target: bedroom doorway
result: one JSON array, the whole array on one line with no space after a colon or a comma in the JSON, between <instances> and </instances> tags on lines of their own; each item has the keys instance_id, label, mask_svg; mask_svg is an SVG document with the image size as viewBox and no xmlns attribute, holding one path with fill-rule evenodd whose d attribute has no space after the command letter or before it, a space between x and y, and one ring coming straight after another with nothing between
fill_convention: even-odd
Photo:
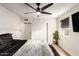
<instances>
[{"instance_id":1,"label":"bedroom doorway","mask_svg":"<svg viewBox=\"0 0 79 59\"><path fill-rule=\"evenodd\" d=\"M28 40L31 39L31 32L32 34L31 29L31 23L25 23L24 26L24 38Z\"/></svg>"}]
</instances>

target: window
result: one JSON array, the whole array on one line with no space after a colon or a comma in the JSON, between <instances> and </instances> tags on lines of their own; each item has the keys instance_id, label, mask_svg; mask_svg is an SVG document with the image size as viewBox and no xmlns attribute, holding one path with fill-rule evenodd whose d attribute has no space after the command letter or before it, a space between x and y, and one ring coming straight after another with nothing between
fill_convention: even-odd
<instances>
[{"instance_id":1,"label":"window","mask_svg":"<svg viewBox=\"0 0 79 59\"><path fill-rule=\"evenodd\" d=\"M66 18L63 20L61 20L61 23L62 33L67 36L69 35L69 18L70 17Z\"/></svg>"}]
</instances>

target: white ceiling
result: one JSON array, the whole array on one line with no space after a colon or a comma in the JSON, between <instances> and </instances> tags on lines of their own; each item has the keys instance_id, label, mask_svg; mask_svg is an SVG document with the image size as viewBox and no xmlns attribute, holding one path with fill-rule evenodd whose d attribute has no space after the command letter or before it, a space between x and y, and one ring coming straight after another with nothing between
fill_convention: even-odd
<instances>
[{"instance_id":1,"label":"white ceiling","mask_svg":"<svg viewBox=\"0 0 79 59\"><path fill-rule=\"evenodd\" d=\"M0 5L2 5L10 10L15 13L24 18L35 18L33 19L37 18L37 15L35 13L31 14L25 14L23 13L30 12L34 12L36 11L26 5L22 3L3 3L1 4ZM75 5L77 4L71 3L53 3L55 4L51 6L44 11L46 11L52 13L52 15L48 15L42 14L41 13L40 18L44 17L42 18L51 17L57 17L64 13L68 10ZM32 3L28 3L35 8L37 7L36 4ZM48 4L49 3L41 3L40 8Z\"/></svg>"}]
</instances>

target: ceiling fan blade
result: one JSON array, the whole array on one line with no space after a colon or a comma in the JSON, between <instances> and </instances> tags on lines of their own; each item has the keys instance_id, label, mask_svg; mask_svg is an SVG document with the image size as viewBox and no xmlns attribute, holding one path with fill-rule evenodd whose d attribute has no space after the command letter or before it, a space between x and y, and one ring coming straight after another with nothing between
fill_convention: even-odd
<instances>
[{"instance_id":1,"label":"ceiling fan blade","mask_svg":"<svg viewBox=\"0 0 79 59\"><path fill-rule=\"evenodd\" d=\"M40 13L45 14L51 15L51 13L43 11Z\"/></svg>"},{"instance_id":2,"label":"ceiling fan blade","mask_svg":"<svg viewBox=\"0 0 79 59\"><path fill-rule=\"evenodd\" d=\"M44 10L51 6L52 4L53 6L53 3L49 3L49 4L41 8L43 10Z\"/></svg>"},{"instance_id":3,"label":"ceiling fan blade","mask_svg":"<svg viewBox=\"0 0 79 59\"><path fill-rule=\"evenodd\" d=\"M30 7L35 10L36 10L36 9L27 3L23 3L26 5Z\"/></svg>"},{"instance_id":4,"label":"ceiling fan blade","mask_svg":"<svg viewBox=\"0 0 79 59\"><path fill-rule=\"evenodd\" d=\"M35 12L25 12L27 13L23 13L26 14L37 13Z\"/></svg>"}]
</instances>

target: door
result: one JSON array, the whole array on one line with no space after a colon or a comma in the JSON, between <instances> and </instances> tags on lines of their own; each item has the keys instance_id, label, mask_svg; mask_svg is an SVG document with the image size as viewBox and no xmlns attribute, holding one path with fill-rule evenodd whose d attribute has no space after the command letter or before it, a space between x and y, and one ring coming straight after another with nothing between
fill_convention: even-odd
<instances>
[{"instance_id":1,"label":"door","mask_svg":"<svg viewBox=\"0 0 79 59\"><path fill-rule=\"evenodd\" d=\"M32 27L32 39L40 40L44 40L44 41L48 42L48 23L43 23L45 24L38 23L40 24L33 24Z\"/></svg>"},{"instance_id":2,"label":"door","mask_svg":"<svg viewBox=\"0 0 79 59\"><path fill-rule=\"evenodd\" d=\"M25 23L24 26L24 38L28 40L29 39L31 39L31 23Z\"/></svg>"}]
</instances>

